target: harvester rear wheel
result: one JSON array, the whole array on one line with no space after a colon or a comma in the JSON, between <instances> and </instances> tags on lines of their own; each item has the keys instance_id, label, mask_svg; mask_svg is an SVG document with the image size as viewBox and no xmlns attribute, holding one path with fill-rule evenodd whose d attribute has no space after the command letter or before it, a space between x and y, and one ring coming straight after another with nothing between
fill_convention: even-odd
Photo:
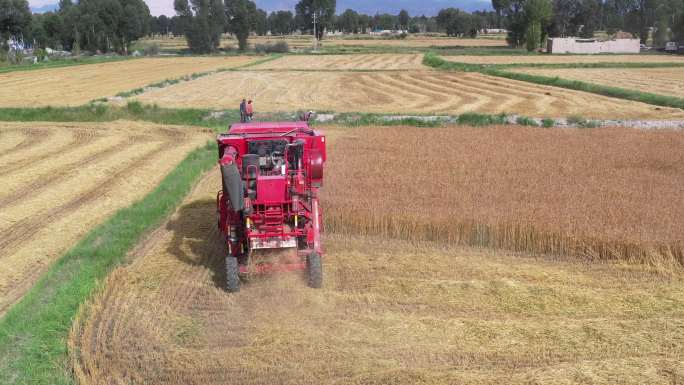
<instances>
[{"instance_id":1,"label":"harvester rear wheel","mask_svg":"<svg viewBox=\"0 0 684 385\"><path fill-rule=\"evenodd\" d=\"M312 288L321 288L323 278L321 257L318 253L314 252L308 256L307 261L308 282L308 286Z\"/></svg>"},{"instance_id":2,"label":"harvester rear wheel","mask_svg":"<svg viewBox=\"0 0 684 385\"><path fill-rule=\"evenodd\" d=\"M231 256L227 256L225 261L226 267L226 290L231 293L235 293L240 291L240 284L239 271L238 258Z\"/></svg>"}]
</instances>

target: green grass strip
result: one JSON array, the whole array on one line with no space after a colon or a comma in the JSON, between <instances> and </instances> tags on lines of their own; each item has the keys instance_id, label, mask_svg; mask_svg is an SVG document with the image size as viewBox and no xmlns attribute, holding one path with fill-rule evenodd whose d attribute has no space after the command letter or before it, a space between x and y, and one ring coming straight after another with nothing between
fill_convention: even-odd
<instances>
[{"instance_id":1,"label":"green grass strip","mask_svg":"<svg viewBox=\"0 0 684 385\"><path fill-rule=\"evenodd\" d=\"M97 286L116 266L124 262L126 254L141 238L144 234L159 225L177 206L188 193L200 176L214 165L216 156L212 143L190 153L171 173L167 175L157 188L140 201L116 213L104 223L92 230L88 235L50 267L48 271L24 297L21 301L12 307L0 321L0 384L60 385L74 384L68 366L67 338L74 319L82 303L86 301Z\"/></svg>"},{"instance_id":2,"label":"green grass strip","mask_svg":"<svg viewBox=\"0 0 684 385\"><path fill-rule=\"evenodd\" d=\"M0 66L0 73L5 73L19 71L26 71L66 67L91 64L96 64L136 59L134 57L110 56L108 57L86 57L61 59L33 64L25 64Z\"/></svg>"},{"instance_id":3,"label":"green grass strip","mask_svg":"<svg viewBox=\"0 0 684 385\"><path fill-rule=\"evenodd\" d=\"M496 66L489 65L458 63L450 62L445 60L433 53L429 53L424 56L423 63L434 68L445 70L450 70L470 72L479 72L488 75L495 76L538 84L552 86L586 92L617 98L641 102L658 106L669 107L684 109L684 99L676 97L656 94L621 88L601 85L574 80L569 80L557 77L550 77L505 71Z\"/></svg>"},{"instance_id":4,"label":"green grass strip","mask_svg":"<svg viewBox=\"0 0 684 385\"><path fill-rule=\"evenodd\" d=\"M660 106L684 109L684 99L672 96L649 93L640 91L596 84L575 80L570 80L557 77L548 77L544 76L510 72L497 69L488 69L482 73L489 75L538 84L552 86L586 92L617 98L645 103Z\"/></svg>"},{"instance_id":5,"label":"green grass strip","mask_svg":"<svg viewBox=\"0 0 684 385\"><path fill-rule=\"evenodd\" d=\"M633 68L671 68L684 67L684 62L658 62L652 63L644 62L609 62L587 63L517 63L494 65L501 69L510 68L527 67L534 68L557 69L585 69L618 68L626 69Z\"/></svg>"},{"instance_id":6,"label":"green grass strip","mask_svg":"<svg viewBox=\"0 0 684 385\"><path fill-rule=\"evenodd\" d=\"M221 115L212 116L216 111L201 109L172 109L162 108L152 105L142 104L136 101L132 101L122 107L111 106L104 104L92 104L75 107L8 108L0 108L0 121L39 121L62 122L102 122L120 120L147 121L161 124L188 125L200 126L215 129L227 129L229 124L239 120L239 110L229 110L221 111Z\"/></svg>"}]
</instances>

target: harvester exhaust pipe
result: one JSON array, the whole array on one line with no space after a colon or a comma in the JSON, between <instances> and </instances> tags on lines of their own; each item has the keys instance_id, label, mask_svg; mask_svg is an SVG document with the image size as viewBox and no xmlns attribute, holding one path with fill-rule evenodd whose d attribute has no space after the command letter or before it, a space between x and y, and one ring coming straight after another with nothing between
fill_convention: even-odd
<instances>
[{"instance_id":1,"label":"harvester exhaust pipe","mask_svg":"<svg viewBox=\"0 0 684 385\"><path fill-rule=\"evenodd\" d=\"M223 188L224 192L227 196L234 211L239 212L244 209L243 190L242 180L237 165L233 162L221 165L221 169L223 184Z\"/></svg>"}]
</instances>

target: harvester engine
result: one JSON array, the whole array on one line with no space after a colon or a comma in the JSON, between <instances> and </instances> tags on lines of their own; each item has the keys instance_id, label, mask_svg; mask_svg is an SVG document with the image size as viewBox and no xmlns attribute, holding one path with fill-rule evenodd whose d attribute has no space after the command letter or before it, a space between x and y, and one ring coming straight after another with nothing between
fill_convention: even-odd
<instances>
[{"instance_id":1,"label":"harvester engine","mask_svg":"<svg viewBox=\"0 0 684 385\"><path fill-rule=\"evenodd\" d=\"M306 270L310 287L319 288L322 284L321 244L322 216L317 192L322 185L324 163L326 159L325 138L320 132L310 129L306 122L289 122L284 123L248 123L232 125L227 134L220 134L217 140L223 188L217 196L218 226L225 239L228 251L226 259L226 285L229 292L239 292L241 276L279 271Z\"/></svg>"}]
</instances>

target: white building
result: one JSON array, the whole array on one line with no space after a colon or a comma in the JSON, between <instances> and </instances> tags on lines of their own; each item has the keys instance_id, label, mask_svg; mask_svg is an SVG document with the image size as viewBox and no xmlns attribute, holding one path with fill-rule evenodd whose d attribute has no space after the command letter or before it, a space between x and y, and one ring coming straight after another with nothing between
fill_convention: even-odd
<instances>
[{"instance_id":1,"label":"white building","mask_svg":"<svg viewBox=\"0 0 684 385\"><path fill-rule=\"evenodd\" d=\"M640 39L616 39L604 41L593 39L565 38L549 38L547 41L547 52L554 54L589 54L612 53L620 53L627 54L640 52Z\"/></svg>"}]
</instances>

